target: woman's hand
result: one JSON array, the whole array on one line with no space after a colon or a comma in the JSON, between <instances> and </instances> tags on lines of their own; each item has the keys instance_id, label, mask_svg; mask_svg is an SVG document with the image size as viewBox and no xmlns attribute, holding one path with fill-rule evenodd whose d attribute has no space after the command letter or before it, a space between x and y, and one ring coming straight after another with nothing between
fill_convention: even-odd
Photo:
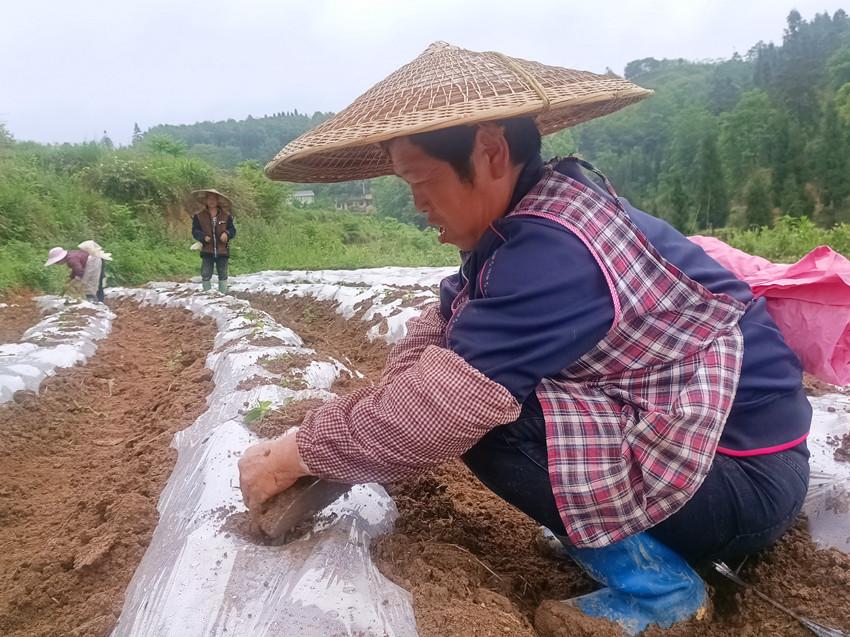
<instances>
[{"instance_id":1,"label":"woman's hand","mask_svg":"<svg viewBox=\"0 0 850 637\"><path fill-rule=\"evenodd\" d=\"M271 497L289 488L299 478L309 474L309 470L303 462L298 451L296 440L297 427L291 429L279 438L260 442L247 448L238 462L240 477L240 487L244 501L249 510L254 510Z\"/></svg>"},{"instance_id":2,"label":"woman's hand","mask_svg":"<svg viewBox=\"0 0 850 637\"><path fill-rule=\"evenodd\" d=\"M204 243L210 243L211 241L211 237L209 236L204 236Z\"/></svg>"},{"instance_id":3,"label":"woman's hand","mask_svg":"<svg viewBox=\"0 0 850 637\"><path fill-rule=\"evenodd\" d=\"M220 235L220 240L222 243L226 243L229 239L228 233L224 232Z\"/></svg>"}]
</instances>

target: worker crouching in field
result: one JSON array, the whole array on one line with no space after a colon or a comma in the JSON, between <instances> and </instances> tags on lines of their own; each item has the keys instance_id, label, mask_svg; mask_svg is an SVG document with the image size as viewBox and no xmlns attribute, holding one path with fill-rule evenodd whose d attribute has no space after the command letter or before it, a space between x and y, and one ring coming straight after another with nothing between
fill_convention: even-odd
<instances>
[{"instance_id":1,"label":"worker crouching in field","mask_svg":"<svg viewBox=\"0 0 850 637\"><path fill-rule=\"evenodd\" d=\"M218 288L221 293L227 293L228 266L230 241L237 235L231 212L232 205L230 199L214 189L205 189L192 192L198 202L203 204L204 208L193 216L192 235L201 244L200 253L202 261L201 270L202 286L204 290L210 290L214 265L218 276Z\"/></svg>"},{"instance_id":2,"label":"worker crouching in field","mask_svg":"<svg viewBox=\"0 0 850 637\"><path fill-rule=\"evenodd\" d=\"M567 553L604 587L599 591L567 601L587 614L616 621L627 635L701 616L707 599L704 583L690 564L745 555L773 544L792 523L802 507L809 476L807 438L812 411L801 387L801 367L760 300L754 300L748 287L664 221L632 208L588 163L572 158L542 162L539 136L617 110L651 93L624 80L436 44L322 125L291 143L266 168L271 178L310 182L369 178L393 172L410 184L416 208L440 229L440 240L461 248L463 267L441 283L440 299L407 325L407 334L391 351L381 383L329 402L309 413L298 430L249 448L240 461L241 489L250 509L307 474L349 483L397 481L460 457L487 487L554 533Z\"/></svg>"},{"instance_id":3,"label":"worker crouching in field","mask_svg":"<svg viewBox=\"0 0 850 637\"><path fill-rule=\"evenodd\" d=\"M104 292L104 287L106 279L105 262L113 260L111 254L105 252L95 241L87 240L78 245L80 249L68 251L61 247L54 247L49 252L45 267L57 264L65 264L69 269L69 279L66 288L66 293L77 296L83 295L87 300L103 302L105 297Z\"/></svg>"}]
</instances>

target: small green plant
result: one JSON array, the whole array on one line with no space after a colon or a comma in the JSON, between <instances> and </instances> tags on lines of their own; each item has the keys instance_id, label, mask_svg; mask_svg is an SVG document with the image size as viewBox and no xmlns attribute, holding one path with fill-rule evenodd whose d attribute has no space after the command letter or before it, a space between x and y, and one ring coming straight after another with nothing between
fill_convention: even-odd
<instances>
[{"instance_id":1,"label":"small green plant","mask_svg":"<svg viewBox=\"0 0 850 637\"><path fill-rule=\"evenodd\" d=\"M309 384L303 376L290 372L283 376L279 382L279 386L293 390L309 389Z\"/></svg>"},{"instance_id":2,"label":"small green plant","mask_svg":"<svg viewBox=\"0 0 850 637\"><path fill-rule=\"evenodd\" d=\"M270 401L264 400L259 402L256 406L249 410L244 416L244 423L249 424L261 421L271 409L272 402Z\"/></svg>"},{"instance_id":3,"label":"small green plant","mask_svg":"<svg viewBox=\"0 0 850 637\"><path fill-rule=\"evenodd\" d=\"M249 322L253 324L261 323L262 319L261 315L254 309L250 309L243 313L243 317Z\"/></svg>"},{"instance_id":4,"label":"small green plant","mask_svg":"<svg viewBox=\"0 0 850 637\"><path fill-rule=\"evenodd\" d=\"M271 367L287 367L295 363L297 359L292 354L286 353L282 353L273 357L265 357L258 359L258 363L262 366L267 369Z\"/></svg>"}]
</instances>

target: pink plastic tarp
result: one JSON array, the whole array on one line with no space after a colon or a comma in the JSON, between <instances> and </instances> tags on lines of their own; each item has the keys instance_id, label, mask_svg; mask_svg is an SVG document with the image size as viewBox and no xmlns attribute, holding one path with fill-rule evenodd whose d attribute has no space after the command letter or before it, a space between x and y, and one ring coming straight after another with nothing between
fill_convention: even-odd
<instances>
[{"instance_id":1,"label":"pink plastic tarp","mask_svg":"<svg viewBox=\"0 0 850 637\"><path fill-rule=\"evenodd\" d=\"M841 386L850 384L850 261L827 246L817 247L793 265L775 264L766 259L748 254L712 237L692 236L690 240L702 247L709 255L741 279L749 284L755 296L767 298L767 308L782 332L788 344L801 360L805 371L827 382Z\"/></svg>"}]
</instances>

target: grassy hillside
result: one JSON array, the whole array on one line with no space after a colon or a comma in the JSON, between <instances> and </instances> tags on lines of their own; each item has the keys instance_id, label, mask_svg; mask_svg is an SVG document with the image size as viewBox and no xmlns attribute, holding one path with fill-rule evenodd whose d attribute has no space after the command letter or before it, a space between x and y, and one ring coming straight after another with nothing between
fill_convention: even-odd
<instances>
[{"instance_id":1,"label":"grassy hillside","mask_svg":"<svg viewBox=\"0 0 850 637\"><path fill-rule=\"evenodd\" d=\"M346 268L387 265L449 265L457 262L456 251L437 242L435 233L389 219L315 210L297 211L287 207L288 186L267 180L256 163L243 163L230 170L219 169L199 158L185 155L179 148L153 149L147 146L116 150L97 144L50 146L14 142L0 127L0 290L23 286L52 291L60 290L68 269L61 267L43 268L48 249L57 244L71 249L85 239L95 239L115 256L109 269L112 284L139 284L150 280L188 277L198 273L200 258L191 250L190 216L197 208L188 195L192 189L215 187L233 197L238 236L233 244L232 273L271 269L306 268Z\"/></svg>"}]
</instances>

